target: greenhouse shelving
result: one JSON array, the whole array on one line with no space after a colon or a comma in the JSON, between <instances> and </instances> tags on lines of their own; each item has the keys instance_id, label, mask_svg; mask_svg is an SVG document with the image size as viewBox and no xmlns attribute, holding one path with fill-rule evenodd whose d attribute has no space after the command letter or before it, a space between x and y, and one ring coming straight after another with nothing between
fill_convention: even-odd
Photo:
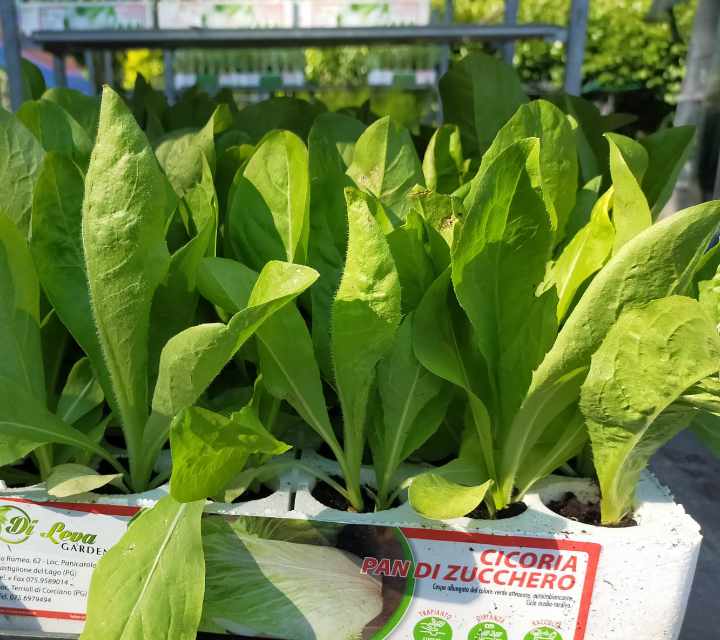
<instances>
[{"instance_id":1,"label":"greenhouse shelving","mask_svg":"<svg viewBox=\"0 0 720 640\"><path fill-rule=\"evenodd\" d=\"M243 29L192 29L172 30L158 29L79 31L38 31L27 36L30 42L45 49L54 56L56 84L63 87L65 80L64 57L71 51L100 51L152 48L163 49L167 80L172 78L172 51L184 48L249 48L310 46L315 47L363 44L439 44L448 45L477 41L492 42L501 45L506 58L512 55L512 43L518 40L545 39L564 42L567 49L565 83L566 91L577 95L580 91L589 4L590 0L572 0L568 25L542 24L516 24L519 0L507 0L504 24L495 25L477 24L437 24L418 26ZM11 104L17 109L22 99L22 81L20 73L20 49L21 39L14 0L0 0L0 10L10 83ZM452 2L448 1L445 16L448 21L452 20Z\"/></svg>"}]
</instances>

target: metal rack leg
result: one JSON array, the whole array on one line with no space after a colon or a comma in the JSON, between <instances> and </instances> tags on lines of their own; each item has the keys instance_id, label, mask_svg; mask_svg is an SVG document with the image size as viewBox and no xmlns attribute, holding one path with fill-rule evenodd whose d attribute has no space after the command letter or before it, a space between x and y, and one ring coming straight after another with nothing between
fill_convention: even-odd
<instances>
[{"instance_id":1,"label":"metal rack leg","mask_svg":"<svg viewBox=\"0 0 720 640\"><path fill-rule=\"evenodd\" d=\"M103 51L103 79L105 84L112 86L115 84L114 79L114 74L113 53L110 51Z\"/></svg>"},{"instance_id":2,"label":"metal rack leg","mask_svg":"<svg viewBox=\"0 0 720 640\"><path fill-rule=\"evenodd\" d=\"M14 112L20 107L23 101L23 89L20 36L15 4L14 0L0 0L0 20L2 24L3 42L5 57L5 64L7 73L11 108Z\"/></svg>"},{"instance_id":3,"label":"metal rack leg","mask_svg":"<svg viewBox=\"0 0 720 640\"><path fill-rule=\"evenodd\" d=\"M64 88L67 87L67 80L66 67L64 55L55 53L53 55L53 75L54 83L56 87Z\"/></svg>"},{"instance_id":4,"label":"metal rack leg","mask_svg":"<svg viewBox=\"0 0 720 640\"><path fill-rule=\"evenodd\" d=\"M590 0L572 0L567 34L566 53L565 92L574 95L580 95L582 87L582 67L584 58Z\"/></svg>"},{"instance_id":5,"label":"metal rack leg","mask_svg":"<svg viewBox=\"0 0 720 640\"><path fill-rule=\"evenodd\" d=\"M88 73L88 78L90 86L90 92L93 96L97 95L97 75L95 61L95 56L93 51L87 50L84 55L84 58Z\"/></svg>"},{"instance_id":6,"label":"metal rack leg","mask_svg":"<svg viewBox=\"0 0 720 640\"><path fill-rule=\"evenodd\" d=\"M509 26L518 24L517 23L519 8L519 0L505 0L505 10L504 15L505 25ZM509 41L502 46L504 60L509 64L513 64L515 49L515 41Z\"/></svg>"},{"instance_id":7,"label":"metal rack leg","mask_svg":"<svg viewBox=\"0 0 720 640\"><path fill-rule=\"evenodd\" d=\"M170 50L163 50L163 58L165 93L167 99L170 104L174 103L176 98L175 83L174 60L174 52Z\"/></svg>"}]
</instances>

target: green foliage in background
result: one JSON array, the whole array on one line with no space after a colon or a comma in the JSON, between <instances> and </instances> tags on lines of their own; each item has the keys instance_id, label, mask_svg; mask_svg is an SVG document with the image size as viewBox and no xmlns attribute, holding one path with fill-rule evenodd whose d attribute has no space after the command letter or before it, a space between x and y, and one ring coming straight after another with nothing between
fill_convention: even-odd
<instances>
[{"instance_id":1,"label":"green foliage in background","mask_svg":"<svg viewBox=\"0 0 720 640\"><path fill-rule=\"evenodd\" d=\"M690 0L675 4L675 25L660 15L651 21L647 18L653 4L652 0L592 0L591 5L585 61L583 69L585 88L591 90L650 89L668 103L674 103L680 90L696 1ZM548 43L540 41L524 41L516 45L515 63L523 80L532 83L550 82L556 85L562 84L564 72L564 46L560 43ZM520 2L519 22L542 22L563 24L567 22L570 0L525 0ZM456 20L460 22L503 22L504 0L455 0Z\"/></svg>"}]
</instances>

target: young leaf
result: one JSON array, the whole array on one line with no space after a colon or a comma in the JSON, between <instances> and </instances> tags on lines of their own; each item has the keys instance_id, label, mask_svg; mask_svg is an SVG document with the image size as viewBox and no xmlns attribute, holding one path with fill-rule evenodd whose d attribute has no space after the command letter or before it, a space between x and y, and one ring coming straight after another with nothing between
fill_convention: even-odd
<instances>
[{"instance_id":1,"label":"young leaf","mask_svg":"<svg viewBox=\"0 0 720 640\"><path fill-rule=\"evenodd\" d=\"M54 467L46 481L47 493L52 496L59 498L64 498L93 491L106 485L118 483L122 479L122 474L110 474L100 475L93 469L83 465L75 464L64 464Z\"/></svg>"},{"instance_id":2,"label":"young leaf","mask_svg":"<svg viewBox=\"0 0 720 640\"><path fill-rule=\"evenodd\" d=\"M624 312L593 356L588 376L582 388L580 406L586 418L593 449L593 456L601 488L602 519L605 524L618 522L632 509L634 493L642 470L646 467L650 456L692 420L691 416L663 412L690 387L720 369L720 340L714 323L705 313L697 301L679 296L670 296Z\"/></svg>"},{"instance_id":3,"label":"young leaf","mask_svg":"<svg viewBox=\"0 0 720 640\"><path fill-rule=\"evenodd\" d=\"M248 209L246 203L240 202L240 216L233 228L240 232L242 246L251 247L264 244L262 227L269 224L272 235L280 239L283 249L278 257L275 252L262 257L262 262L248 265L260 268L263 262L270 258L279 258L289 262L304 263L307 259L309 224L308 214L309 194L308 152L302 141L295 135L287 131L276 131L265 137L246 165L243 175L262 200L267 210ZM269 214L270 218L265 220L260 218L260 214ZM240 195L236 194L235 200L243 200ZM235 201L233 211L239 211Z\"/></svg>"},{"instance_id":4,"label":"young leaf","mask_svg":"<svg viewBox=\"0 0 720 640\"><path fill-rule=\"evenodd\" d=\"M191 235L199 235L209 223L211 228L211 235L206 254L210 256L215 256L217 252L217 231L219 223L219 212L217 196L213 182L213 174L207 161L203 156L202 163L202 172L200 181L185 193L183 204L188 209Z\"/></svg>"},{"instance_id":5,"label":"young leaf","mask_svg":"<svg viewBox=\"0 0 720 640\"><path fill-rule=\"evenodd\" d=\"M409 489L409 501L414 510L428 518L440 520L458 518L468 515L483 502L493 482L485 477L475 461L482 456L480 441L472 434L464 438L458 458L444 465L419 475L413 479Z\"/></svg>"},{"instance_id":6,"label":"young leaf","mask_svg":"<svg viewBox=\"0 0 720 640\"><path fill-rule=\"evenodd\" d=\"M442 77L439 84L445 121L459 126L462 138L463 149L467 155L479 158L488 148L501 128L527 99L516 71L510 66L493 56L480 53L473 53L452 66L448 72Z\"/></svg>"},{"instance_id":7,"label":"young leaf","mask_svg":"<svg viewBox=\"0 0 720 640\"><path fill-rule=\"evenodd\" d=\"M230 359L266 320L289 303L312 284L317 277L317 272L306 267L283 263L269 262L260 274L255 284L247 306L232 317L228 324L203 324L192 327L178 334L168 341L161 354L158 381L155 388L152 405L153 412L144 433L143 447L146 452L143 476L147 478L151 470L151 462L165 443L172 418L182 410L193 405Z\"/></svg>"},{"instance_id":8,"label":"young leaf","mask_svg":"<svg viewBox=\"0 0 720 640\"><path fill-rule=\"evenodd\" d=\"M274 438L265 428L252 408L248 406L228 417L197 407L190 407L180 412L173 421L170 434L170 439L173 462L170 490L174 499L180 502L193 502L218 494L242 471L250 455L254 453L278 455L287 451L290 447Z\"/></svg>"},{"instance_id":9,"label":"young leaf","mask_svg":"<svg viewBox=\"0 0 720 640\"><path fill-rule=\"evenodd\" d=\"M201 519L204 501L182 504L178 503L168 496L160 500L156 505L133 522L121 540L102 557L93 572L87 610L88 616L81 636L81 640L194 640L201 619L205 577L205 572L201 533Z\"/></svg>"},{"instance_id":10,"label":"young leaf","mask_svg":"<svg viewBox=\"0 0 720 640\"><path fill-rule=\"evenodd\" d=\"M215 110L205 126L199 131L178 130L170 133L156 148L157 159L178 195L182 196L202 179L203 165L204 158L214 172L216 161L214 141L214 136L226 127L225 121L230 117L227 105L220 105Z\"/></svg>"},{"instance_id":11,"label":"young leaf","mask_svg":"<svg viewBox=\"0 0 720 640\"><path fill-rule=\"evenodd\" d=\"M554 263L548 276L549 282L555 285L559 299L557 309L558 324L562 321L570 308L577 292L585 281L602 268L612 253L615 231L609 217L609 209L613 194L612 190L608 190L597 202L593 209L589 223L576 234Z\"/></svg>"},{"instance_id":12,"label":"young leaf","mask_svg":"<svg viewBox=\"0 0 720 640\"><path fill-rule=\"evenodd\" d=\"M76 121L85 129L91 140L95 139L99 121L100 111L100 102L96 97L92 97L74 89L64 88L50 88L43 94L42 99L56 103L60 106Z\"/></svg>"},{"instance_id":13,"label":"young leaf","mask_svg":"<svg viewBox=\"0 0 720 640\"><path fill-rule=\"evenodd\" d=\"M46 152L54 151L74 160L81 167L86 168L91 154L93 143L88 134L64 109L55 103L45 100L39 100L24 103L17 113L17 117L33 134Z\"/></svg>"},{"instance_id":14,"label":"young leaf","mask_svg":"<svg viewBox=\"0 0 720 640\"><path fill-rule=\"evenodd\" d=\"M327 113L319 116L311 129L308 140L309 160L309 173L311 196L310 225L313 229L318 223L327 225L333 244L344 254L347 242L347 218L344 188L353 184L346 172L353 160L356 143L366 128L361 122L348 116L337 113ZM310 239L311 244L314 239L311 232Z\"/></svg>"},{"instance_id":15,"label":"young leaf","mask_svg":"<svg viewBox=\"0 0 720 640\"><path fill-rule=\"evenodd\" d=\"M555 312L557 301L554 291L549 291L538 297L535 292L544 278L554 239L550 219L542 200L532 187L526 166L537 152L537 140L529 140L509 147L488 167L468 198L472 204L454 241L452 253L452 279L456 294L475 330L475 338L488 366L493 415L501 432L509 424L527 391L532 373L547 352L556 334Z\"/></svg>"},{"instance_id":16,"label":"young leaf","mask_svg":"<svg viewBox=\"0 0 720 640\"><path fill-rule=\"evenodd\" d=\"M332 309L332 348L336 386L344 418L344 445L351 473L359 474L364 447L367 422L367 411L371 388L374 383L376 363L390 350L401 316L401 296L399 278L388 245L378 224L370 213L367 196L354 189L347 189L346 194L348 206L349 232L348 250L344 272ZM350 484L357 478L345 478Z\"/></svg>"},{"instance_id":17,"label":"young leaf","mask_svg":"<svg viewBox=\"0 0 720 640\"><path fill-rule=\"evenodd\" d=\"M152 303L149 342L149 372L151 381L155 381L161 350L170 338L193 324L199 298L196 284L199 266L206 253L216 230L216 220L207 219L198 234L171 256L170 262L166 278L157 288Z\"/></svg>"},{"instance_id":18,"label":"young leaf","mask_svg":"<svg viewBox=\"0 0 720 640\"><path fill-rule=\"evenodd\" d=\"M76 362L69 374L57 405L57 415L68 424L73 424L78 420L103 403L104 397L103 391L93 371L89 360L85 357Z\"/></svg>"},{"instance_id":19,"label":"young leaf","mask_svg":"<svg viewBox=\"0 0 720 640\"><path fill-rule=\"evenodd\" d=\"M410 133L387 116L378 120L368 127L356 142L352 163L347 172L359 189L376 197L386 210L393 224L397 224L405 218L407 203L406 195L415 185L424 183L421 166Z\"/></svg>"},{"instance_id":20,"label":"young leaf","mask_svg":"<svg viewBox=\"0 0 720 640\"><path fill-rule=\"evenodd\" d=\"M112 379L113 394L125 434L134 482L137 468L143 456L141 448L142 434L148 413L148 348L150 313L154 293L166 275L170 261L165 241L166 224L176 205L176 199L151 150L147 140L120 96L107 86L103 94L98 136L86 178L82 225L84 252L94 318L106 363Z\"/></svg>"},{"instance_id":21,"label":"young leaf","mask_svg":"<svg viewBox=\"0 0 720 640\"><path fill-rule=\"evenodd\" d=\"M642 185L651 209L653 220L657 218L669 200L680 172L686 161L691 149L695 132L695 128L691 126L682 126L662 129L641 139L641 143L648 153L649 163Z\"/></svg>"},{"instance_id":22,"label":"young leaf","mask_svg":"<svg viewBox=\"0 0 720 640\"><path fill-rule=\"evenodd\" d=\"M83 175L70 159L51 151L45 157L39 174L33 200L32 228L30 246L41 284L56 313L89 358L108 399L113 402L110 378L93 317L82 243L82 210L85 186Z\"/></svg>"},{"instance_id":23,"label":"young leaf","mask_svg":"<svg viewBox=\"0 0 720 640\"><path fill-rule=\"evenodd\" d=\"M435 278L435 273L433 261L426 248L427 229L422 216L414 210L409 210L403 224L399 226L386 236L397 270L402 292L402 306L404 314L416 308L425 292Z\"/></svg>"},{"instance_id":24,"label":"young leaf","mask_svg":"<svg viewBox=\"0 0 720 640\"><path fill-rule=\"evenodd\" d=\"M615 134L606 134L610 147L610 170L614 188L613 205L613 221L616 231L614 253L639 233L652 225L652 216L645 196L640 186L648 165L648 154L640 144L629 138Z\"/></svg>"},{"instance_id":25,"label":"young leaf","mask_svg":"<svg viewBox=\"0 0 720 640\"><path fill-rule=\"evenodd\" d=\"M414 355L412 342L413 330L413 314L404 319L395 336L393 347L378 366L378 388L382 405L382 419L375 422L370 438L378 480L378 494L381 504L393 488L391 482L396 470L409 454L423 444L439 428L450 398L443 380L424 368ZM432 404L441 394L440 406L429 410ZM412 446L407 446L412 439Z\"/></svg>"},{"instance_id":26,"label":"young leaf","mask_svg":"<svg viewBox=\"0 0 720 640\"><path fill-rule=\"evenodd\" d=\"M449 479L457 475L465 479L473 473L475 466L472 462L465 462L455 461L437 469L437 472L427 472L420 475L413 480L409 490L409 497L410 503L414 510L423 516L432 519L441 520L457 518L468 515L482 503L492 483L490 479L480 484L474 485L466 485Z\"/></svg>"},{"instance_id":27,"label":"young leaf","mask_svg":"<svg viewBox=\"0 0 720 640\"><path fill-rule=\"evenodd\" d=\"M562 238L571 211L574 205L578 179L577 155L573 130L564 113L551 103L544 100L536 100L521 107L500 130L482 159L481 166L473 182L480 181L485 172L507 148L526 138L538 138L540 142L539 147L539 168L534 169L531 179L534 187L541 189L556 230L557 240ZM466 198L466 208L470 208Z\"/></svg>"},{"instance_id":28,"label":"young leaf","mask_svg":"<svg viewBox=\"0 0 720 640\"><path fill-rule=\"evenodd\" d=\"M0 108L0 129L4 132L0 144L0 213L3 213L15 223L23 236L27 237L29 231L33 192L44 155L43 149L31 132L22 124L16 116Z\"/></svg>"},{"instance_id":29,"label":"young leaf","mask_svg":"<svg viewBox=\"0 0 720 640\"><path fill-rule=\"evenodd\" d=\"M464 172L464 163L460 131L457 126L445 124L438 128L430 140L426 149L422 166L426 185L428 189L444 194L450 194L461 185Z\"/></svg>"},{"instance_id":30,"label":"young leaf","mask_svg":"<svg viewBox=\"0 0 720 640\"><path fill-rule=\"evenodd\" d=\"M474 430L482 444L479 458L476 463L486 477L494 478L495 470L493 434L486 404L481 398L486 396L489 385L487 366L473 339L471 326L461 309L450 286L450 268L440 275L427 291L416 312L413 330L413 346L416 357L423 366L436 375L462 388L467 394L470 417Z\"/></svg>"}]
</instances>

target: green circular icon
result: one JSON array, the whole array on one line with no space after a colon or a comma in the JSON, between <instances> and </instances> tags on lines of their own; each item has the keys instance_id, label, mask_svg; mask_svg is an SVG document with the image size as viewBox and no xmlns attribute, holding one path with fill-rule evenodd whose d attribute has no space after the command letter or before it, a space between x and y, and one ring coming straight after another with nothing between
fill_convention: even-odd
<instances>
[{"instance_id":1,"label":"green circular icon","mask_svg":"<svg viewBox=\"0 0 720 640\"><path fill-rule=\"evenodd\" d=\"M497 623L491 622L481 622L472 628L468 636L468 640L508 640L508 635L505 629Z\"/></svg>"},{"instance_id":2,"label":"green circular icon","mask_svg":"<svg viewBox=\"0 0 720 640\"><path fill-rule=\"evenodd\" d=\"M414 640L451 640L453 635L451 625L442 617L433 616L421 619L415 626L413 633Z\"/></svg>"},{"instance_id":3,"label":"green circular icon","mask_svg":"<svg viewBox=\"0 0 720 640\"><path fill-rule=\"evenodd\" d=\"M561 635L557 630L544 626L542 627L538 627L530 631L524 638L524 640L563 640Z\"/></svg>"}]
</instances>

